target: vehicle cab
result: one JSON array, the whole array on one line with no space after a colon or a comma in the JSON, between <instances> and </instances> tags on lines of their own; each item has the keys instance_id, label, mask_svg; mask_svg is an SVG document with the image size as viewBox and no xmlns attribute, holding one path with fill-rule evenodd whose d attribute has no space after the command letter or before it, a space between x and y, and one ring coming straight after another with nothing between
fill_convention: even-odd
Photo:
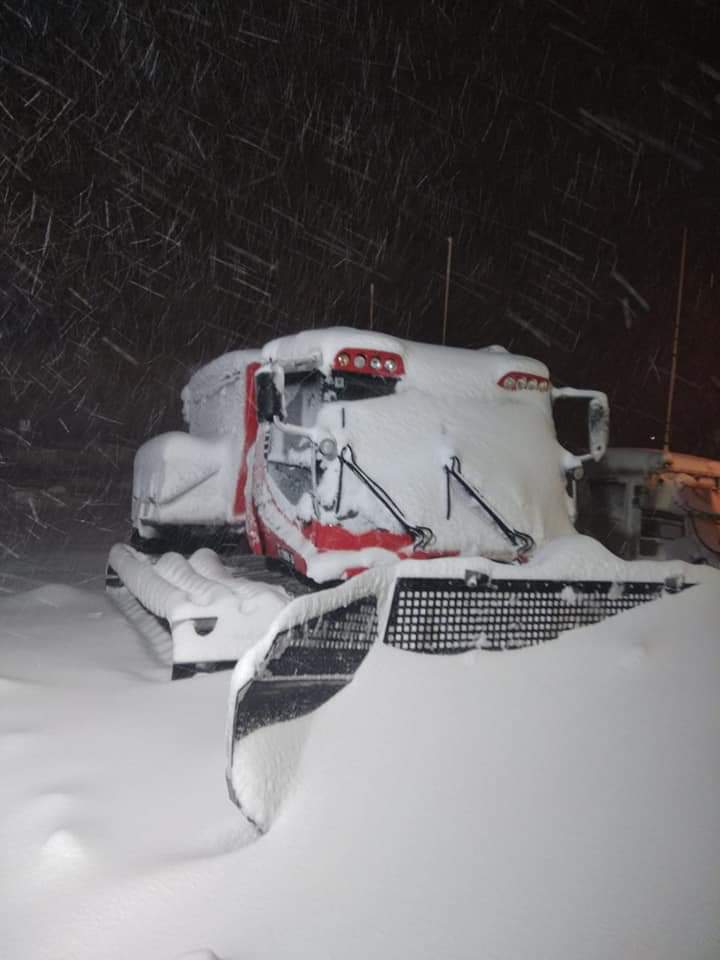
<instances>
[{"instance_id":1,"label":"vehicle cab","mask_svg":"<svg viewBox=\"0 0 720 960\"><path fill-rule=\"evenodd\" d=\"M573 529L565 482L587 458L601 456L607 441L607 398L597 392L553 390L546 367L538 361L511 354L501 348L470 350L415 343L352 328L329 328L275 340L264 348L261 365L254 374L258 431L252 470L253 514L248 521L248 538L256 551L282 558L317 581L341 578L366 567L408 556L421 557L466 553L516 561L538 541ZM590 401L589 452L576 457L558 445L551 404L565 395Z\"/></svg>"}]
</instances>

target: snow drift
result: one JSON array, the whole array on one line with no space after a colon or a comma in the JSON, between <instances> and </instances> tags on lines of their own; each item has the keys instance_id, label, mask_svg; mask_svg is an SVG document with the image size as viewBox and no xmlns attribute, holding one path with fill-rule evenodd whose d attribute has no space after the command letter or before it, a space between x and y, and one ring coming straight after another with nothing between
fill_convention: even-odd
<instances>
[{"instance_id":1,"label":"snow drift","mask_svg":"<svg viewBox=\"0 0 720 960\"><path fill-rule=\"evenodd\" d=\"M433 659L376 646L347 688L296 729L292 777L282 784L283 801L271 833L259 840L224 796L222 732L229 677L221 674L173 684L162 682L168 668L140 643L104 596L51 586L0 601L0 676L3 776L0 782L1 936L6 960L78 960L212 956L230 960L246 957L494 957L581 958L715 958L720 934L720 706L718 702L720 592L710 576L704 584L534 649Z\"/></svg>"}]
</instances>

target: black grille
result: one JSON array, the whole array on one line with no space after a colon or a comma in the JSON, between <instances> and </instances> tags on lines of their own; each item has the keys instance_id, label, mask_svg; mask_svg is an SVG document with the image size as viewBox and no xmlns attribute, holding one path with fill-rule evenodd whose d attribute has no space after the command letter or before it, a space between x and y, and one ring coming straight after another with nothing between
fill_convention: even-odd
<instances>
[{"instance_id":1,"label":"black grille","mask_svg":"<svg viewBox=\"0 0 720 960\"><path fill-rule=\"evenodd\" d=\"M307 714L325 702L349 682L375 640L378 633L377 600L372 596L355 600L346 606L319 615L277 634L265 664L260 672L249 684L236 702L235 721L235 737L239 738L260 727Z\"/></svg>"},{"instance_id":2,"label":"black grille","mask_svg":"<svg viewBox=\"0 0 720 960\"><path fill-rule=\"evenodd\" d=\"M412 651L440 654L459 653L475 648L498 650L521 648L556 638L563 631L594 623L658 597L666 590L677 591L685 586L675 582L644 582L616 584L609 581L567 581L520 579L490 579L485 575L468 571L465 579L399 578L396 584L384 642L389 645Z\"/></svg>"},{"instance_id":3,"label":"black grille","mask_svg":"<svg viewBox=\"0 0 720 960\"><path fill-rule=\"evenodd\" d=\"M262 677L298 677L335 676L339 674L353 674L376 638L378 629L377 616L377 603L375 597L366 597L352 602L346 607L326 612L277 634Z\"/></svg>"}]
</instances>

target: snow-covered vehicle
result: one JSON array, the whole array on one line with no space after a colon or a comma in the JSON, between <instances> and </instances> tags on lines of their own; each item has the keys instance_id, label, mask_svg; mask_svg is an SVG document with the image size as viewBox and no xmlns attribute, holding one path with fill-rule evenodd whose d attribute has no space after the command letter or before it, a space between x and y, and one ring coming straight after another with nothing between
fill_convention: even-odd
<instances>
[{"instance_id":1,"label":"snow-covered vehicle","mask_svg":"<svg viewBox=\"0 0 720 960\"><path fill-rule=\"evenodd\" d=\"M237 665L232 685L227 778L232 798L247 811L249 733L311 711L348 682L375 641L403 650L435 654L514 649L548 640L573 627L593 623L686 585L683 572L661 564L625 564L594 541L575 533L575 484L586 462L602 458L608 440L608 405L604 393L553 387L545 364L495 347L479 350L439 347L349 328L329 328L277 339L260 350L229 353L196 372L182 394L188 433L170 433L146 442L136 456L132 508L135 548L119 543L111 551L107 583L168 623L174 642L174 675ZM162 551L189 528L199 535L227 531L247 535L247 552L223 560L203 549L188 558ZM552 404L569 399L588 404L588 450L573 455L557 441ZM265 561L281 562L294 576L265 573Z\"/></svg>"},{"instance_id":2,"label":"snow-covered vehicle","mask_svg":"<svg viewBox=\"0 0 720 960\"><path fill-rule=\"evenodd\" d=\"M574 507L565 490L586 459L599 460L607 444L608 410L604 393L551 388L548 369L540 362L499 349L471 350L432 346L345 328L309 332L272 341L261 352L238 351L208 364L192 377L182 396L189 433L169 433L148 441L136 455L132 518L138 544L156 538L166 543L178 527L204 530L226 526L245 531L253 553L281 559L316 583L343 580L359 571L402 559L462 554L511 561L528 556L535 544L572 532ZM566 397L589 400L589 452L575 457L557 444L551 404Z\"/></svg>"},{"instance_id":3,"label":"snow-covered vehicle","mask_svg":"<svg viewBox=\"0 0 720 960\"><path fill-rule=\"evenodd\" d=\"M649 558L663 560L677 559L720 567L720 462L696 456L638 448L610 448L602 462L591 464L578 487L579 528L597 539L626 560Z\"/></svg>"}]
</instances>

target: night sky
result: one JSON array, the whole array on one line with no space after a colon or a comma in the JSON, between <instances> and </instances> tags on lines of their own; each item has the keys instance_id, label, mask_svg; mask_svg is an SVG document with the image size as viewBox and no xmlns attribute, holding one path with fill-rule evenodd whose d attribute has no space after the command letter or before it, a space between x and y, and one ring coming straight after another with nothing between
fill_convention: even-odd
<instances>
[{"instance_id":1,"label":"night sky","mask_svg":"<svg viewBox=\"0 0 720 960\"><path fill-rule=\"evenodd\" d=\"M448 343L472 347L498 343L548 362L556 383L601 388L611 395L614 442L661 446L683 226L689 234L672 447L720 458L720 311L720 4L713 0L502 0L498 2L241 2L2 2L0 6L0 453L12 449L20 418L31 419L34 443L136 442L180 423L180 389L196 366L229 349L252 346L305 327L368 323L371 283L375 291L374 327L399 336L440 342L447 237L453 237Z\"/></svg>"}]
</instances>

